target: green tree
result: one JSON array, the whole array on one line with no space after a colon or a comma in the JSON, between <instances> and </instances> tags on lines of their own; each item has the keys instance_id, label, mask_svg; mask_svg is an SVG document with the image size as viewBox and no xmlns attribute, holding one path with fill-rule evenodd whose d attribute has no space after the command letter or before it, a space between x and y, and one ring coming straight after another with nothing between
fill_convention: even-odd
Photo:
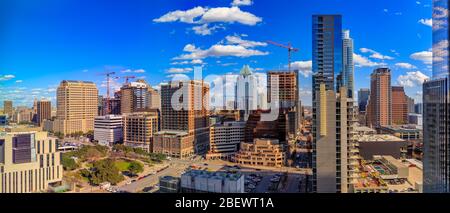
<instances>
[{"instance_id":1,"label":"green tree","mask_svg":"<svg viewBox=\"0 0 450 213\"><path fill-rule=\"evenodd\" d=\"M61 162L63 166L64 170L69 171L71 171L78 168L79 166L76 162L71 156L72 155L68 154L64 153L65 154L62 154Z\"/></svg>"},{"instance_id":2,"label":"green tree","mask_svg":"<svg viewBox=\"0 0 450 213\"><path fill-rule=\"evenodd\" d=\"M124 179L119 170L115 165L113 160L109 159L105 159L105 160L96 161L93 165L93 170L91 173L91 180L90 178L91 183L98 185L99 184L103 182L109 182L112 184L116 184L123 180Z\"/></svg>"},{"instance_id":3,"label":"green tree","mask_svg":"<svg viewBox=\"0 0 450 213\"><path fill-rule=\"evenodd\" d=\"M128 167L128 171L134 176L134 175L138 175L139 173L143 172L144 169L142 164L138 162L134 161L130 162L130 163Z\"/></svg>"}]
</instances>

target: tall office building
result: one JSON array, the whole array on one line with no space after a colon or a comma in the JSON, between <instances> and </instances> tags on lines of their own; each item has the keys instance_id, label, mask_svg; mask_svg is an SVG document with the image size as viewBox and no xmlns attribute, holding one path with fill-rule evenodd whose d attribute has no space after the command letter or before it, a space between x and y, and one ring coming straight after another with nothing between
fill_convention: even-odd
<instances>
[{"instance_id":1,"label":"tall office building","mask_svg":"<svg viewBox=\"0 0 450 213\"><path fill-rule=\"evenodd\" d=\"M13 102L9 100L5 100L3 103L3 108L4 114L8 115L10 117L14 116L13 115Z\"/></svg>"},{"instance_id":2,"label":"tall office building","mask_svg":"<svg viewBox=\"0 0 450 213\"><path fill-rule=\"evenodd\" d=\"M392 124L399 125L406 124L408 119L408 108L407 97L404 90L404 87L400 86L393 86L391 87L392 97L391 103L392 107Z\"/></svg>"},{"instance_id":3,"label":"tall office building","mask_svg":"<svg viewBox=\"0 0 450 213\"><path fill-rule=\"evenodd\" d=\"M376 68L371 75L371 91L368 102L367 107L366 117L367 125L375 128L392 124L392 106L391 102L392 98L391 91L391 76L390 69L386 68Z\"/></svg>"},{"instance_id":4,"label":"tall office building","mask_svg":"<svg viewBox=\"0 0 450 213\"><path fill-rule=\"evenodd\" d=\"M42 126L42 122L45 120L50 120L51 118L51 101L47 100L41 100L36 102L36 123L40 126Z\"/></svg>"},{"instance_id":5,"label":"tall office building","mask_svg":"<svg viewBox=\"0 0 450 213\"><path fill-rule=\"evenodd\" d=\"M151 112L145 112L129 113L123 114L123 123L124 145L136 148L141 148L148 152L152 152L153 145L154 135L159 129L159 122L158 113L155 109Z\"/></svg>"},{"instance_id":6,"label":"tall office building","mask_svg":"<svg viewBox=\"0 0 450 213\"><path fill-rule=\"evenodd\" d=\"M121 103L121 113L126 113L141 112L150 109L160 109L160 97L157 91L152 88L143 80L139 80L136 82L132 82L127 84L122 87L120 91L121 95L120 99Z\"/></svg>"},{"instance_id":7,"label":"tall office building","mask_svg":"<svg viewBox=\"0 0 450 213\"><path fill-rule=\"evenodd\" d=\"M161 130L166 132L171 131L182 131L188 133L188 136L194 136L195 141L193 142L195 153L206 153L209 148L209 123L208 119L209 101L209 85L203 81L199 80L190 80L188 81L173 81L161 86L161 106L162 126Z\"/></svg>"},{"instance_id":8,"label":"tall office building","mask_svg":"<svg viewBox=\"0 0 450 213\"><path fill-rule=\"evenodd\" d=\"M258 94L257 79L252 73L248 65L244 65L244 66L241 70L236 83L236 95L235 99L237 104L237 109L243 111L244 115L242 118L246 119L252 110L256 110L258 102Z\"/></svg>"},{"instance_id":9,"label":"tall office building","mask_svg":"<svg viewBox=\"0 0 450 213\"><path fill-rule=\"evenodd\" d=\"M342 82L342 86L345 86L348 90L347 95L351 98L353 98L354 94L354 68L353 55L354 49L353 44L353 40L350 36L350 31L348 30L344 30L342 34L343 48L342 46L343 54L342 56L343 60L343 65Z\"/></svg>"},{"instance_id":10,"label":"tall office building","mask_svg":"<svg viewBox=\"0 0 450 213\"><path fill-rule=\"evenodd\" d=\"M313 139L313 152L312 156L313 178L313 183L312 187L314 192L350 192L353 181L358 175L357 170L352 166L356 165L353 161L359 159L353 143L352 136L353 132L352 127L355 120L354 114L353 100L349 96L347 87L342 83L343 69L342 46L343 48L342 33L342 19L340 15L314 15L313 18L313 87L313 125L312 129ZM335 83L335 73L338 74L340 79Z\"/></svg>"},{"instance_id":11,"label":"tall office building","mask_svg":"<svg viewBox=\"0 0 450 213\"><path fill-rule=\"evenodd\" d=\"M424 192L440 193L444 192L446 193L450 192L450 94L450 90L449 49L449 18L448 14L450 2L449 0L435 0L433 3L433 62L433 75L431 80L427 81L423 84L423 127L424 149Z\"/></svg>"},{"instance_id":12,"label":"tall office building","mask_svg":"<svg viewBox=\"0 0 450 213\"><path fill-rule=\"evenodd\" d=\"M358 106L359 112L366 112L366 108L370 94L370 89L366 88L361 88L358 92Z\"/></svg>"},{"instance_id":13,"label":"tall office building","mask_svg":"<svg viewBox=\"0 0 450 213\"><path fill-rule=\"evenodd\" d=\"M94 130L94 119L98 112L98 91L96 86L93 82L83 81L73 81L63 80L60 84L57 90L57 116L53 124L53 131L65 134L68 134L76 132L86 132Z\"/></svg>"},{"instance_id":14,"label":"tall office building","mask_svg":"<svg viewBox=\"0 0 450 213\"><path fill-rule=\"evenodd\" d=\"M63 169L60 159L61 154L57 149L57 142L56 138L48 137L47 132L42 132L30 131L22 132L13 131L6 133L4 132L0 133L0 193L19 193L44 192L52 185L62 183Z\"/></svg>"}]
</instances>

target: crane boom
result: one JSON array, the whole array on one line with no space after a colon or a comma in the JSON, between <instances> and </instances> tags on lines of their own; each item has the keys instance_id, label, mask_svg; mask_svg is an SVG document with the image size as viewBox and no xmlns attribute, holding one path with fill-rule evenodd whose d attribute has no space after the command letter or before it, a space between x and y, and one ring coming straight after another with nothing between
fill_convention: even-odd
<instances>
[{"instance_id":1,"label":"crane boom","mask_svg":"<svg viewBox=\"0 0 450 213\"><path fill-rule=\"evenodd\" d=\"M291 69L291 52L296 52L300 50L298 48L294 48L289 41L288 45L281 44L273 41L268 40L267 42L266 40L266 42L276 46L284 48L288 50L288 71L292 70Z\"/></svg>"}]
</instances>

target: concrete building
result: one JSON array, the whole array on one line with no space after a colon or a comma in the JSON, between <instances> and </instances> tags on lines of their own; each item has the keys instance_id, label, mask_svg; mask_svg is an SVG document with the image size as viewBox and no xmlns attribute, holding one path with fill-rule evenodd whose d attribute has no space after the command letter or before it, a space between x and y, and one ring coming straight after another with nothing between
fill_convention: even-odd
<instances>
[{"instance_id":1,"label":"concrete building","mask_svg":"<svg viewBox=\"0 0 450 213\"><path fill-rule=\"evenodd\" d=\"M95 117L94 124L94 140L99 141L97 142L101 145L107 146L111 146L115 144L123 141L123 125L122 116L116 115L107 115L105 116L99 116Z\"/></svg>"},{"instance_id":2,"label":"concrete building","mask_svg":"<svg viewBox=\"0 0 450 213\"><path fill-rule=\"evenodd\" d=\"M9 116L7 117L12 117L13 115L14 108L13 107L13 102L9 100L5 100L3 103L3 113L7 115Z\"/></svg>"},{"instance_id":3,"label":"concrete building","mask_svg":"<svg viewBox=\"0 0 450 213\"><path fill-rule=\"evenodd\" d=\"M164 154L171 157L183 159L190 157L194 155L194 135L190 135L184 131L176 131L173 130L169 131L161 131L154 134L153 152L155 153Z\"/></svg>"},{"instance_id":4,"label":"concrete building","mask_svg":"<svg viewBox=\"0 0 450 213\"><path fill-rule=\"evenodd\" d=\"M359 112L366 112L366 108L367 104L370 94L370 89L366 88L361 88L358 92L358 104Z\"/></svg>"},{"instance_id":5,"label":"concrete building","mask_svg":"<svg viewBox=\"0 0 450 213\"><path fill-rule=\"evenodd\" d=\"M376 134L374 135L356 135L355 138L359 145L359 155L364 159L370 160L373 159L373 156L380 155L388 155L392 156L396 158L402 158L406 157L408 142L400 138L391 135L385 134Z\"/></svg>"},{"instance_id":6,"label":"concrete building","mask_svg":"<svg viewBox=\"0 0 450 213\"><path fill-rule=\"evenodd\" d=\"M18 108L14 114L13 119L15 122L20 123L30 123L32 122L33 114L33 110L26 107L18 107Z\"/></svg>"},{"instance_id":7,"label":"concrete building","mask_svg":"<svg viewBox=\"0 0 450 213\"><path fill-rule=\"evenodd\" d=\"M294 139L300 126L302 118L301 107L299 97L299 79L298 70L293 71L269 71L267 74L267 92L268 102L272 104L276 102L275 97L277 97L279 105L277 106L281 109L280 113L286 114L290 114L287 123L288 127L288 134L289 138ZM276 81L278 78L278 82Z\"/></svg>"},{"instance_id":8,"label":"concrete building","mask_svg":"<svg viewBox=\"0 0 450 213\"><path fill-rule=\"evenodd\" d=\"M366 161L363 165L362 168L366 176L376 177L381 184L384 190L376 191L369 191L369 192L392 193L423 193L423 167L421 162L417 160L413 159L407 159L401 160L388 155L377 155L371 160ZM358 188L356 192L368 192L366 191L362 191L362 187Z\"/></svg>"},{"instance_id":9,"label":"concrete building","mask_svg":"<svg viewBox=\"0 0 450 213\"><path fill-rule=\"evenodd\" d=\"M148 152L152 152L153 143L154 139L154 135L159 129L159 118L156 110L152 112L147 112L129 113L123 114L123 135L124 145L136 148L141 148Z\"/></svg>"},{"instance_id":10,"label":"concrete building","mask_svg":"<svg viewBox=\"0 0 450 213\"><path fill-rule=\"evenodd\" d=\"M189 170L181 175L181 186L182 192L187 193L245 193L244 189L245 179L243 174L238 173L216 172L211 172L200 170Z\"/></svg>"},{"instance_id":11,"label":"concrete building","mask_svg":"<svg viewBox=\"0 0 450 213\"><path fill-rule=\"evenodd\" d=\"M47 132L38 132L34 131L26 132L10 131L12 132L0 132L0 193L16 193L45 192L50 186L60 184L62 180L63 170L60 160L60 154L57 150L57 142L55 138L48 137Z\"/></svg>"},{"instance_id":12,"label":"concrete building","mask_svg":"<svg viewBox=\"0 0 450 213\"><path fill-rule=\"evenodd\" d=\"M162 131L185 131L190 137L186 137L194 139L193 143L195 154L205 154L209 149L209 123L208 115L209 105L209 85L203 81L195 80L190 80L188 81L176 81L170 82L161 86L161 99Z\"/></svg>"},{"instance_id":13,"label":"concrete building","mask_svg":"<svg viewBox=\"0 0 450 213\"><path fill-rule=\"evenodd\" d=\"M383 126L379 128L379 132L383 134L389 134L408 141L413 141L422 139L422 133L421 129L417 128L416 126L408 125L405 125L401 126Z\"/></svg>"},{"instance_id":14,"label":"concrete building","mask_svg":"<svg viewBox=\"0 0 450 213\"><path fill-rule=\"evenodd\" d=\"M269 139L259 138L255 139L253 143L241 143L240 151L236 153L234 157L234 162L243 165L254 166L277 167L283 167L287 161L286 156L283 145L279 143L279 141L275 139Z\"/></svg>"},{"instance_id":15,"label":"concrete building","mask_svg":"<svg viewBox=\"0 0 450 213\"><path fill-rule=\"evenodd\" d=\"M160 97L158 92L151 87L146 82L142 80L138 80L137 82L132 82L127 84L122 87L120 91L121 95L120 100L121 113L128 113L139 112L144 111L148 109L160 109Z\"/></svg>"},{"instance_id":16,"label":"concrete building","mask_svg":"<svg viewBox=\"0 0 450 213\"><path fill-rule=\"evenodd\" d=\"M392 97L391 103L392 107L392 124L397 125L402 125L407 123L408 105L408 98L405 93L404 88L405 87L399 86L393 86L391 87Z\"/></svg>"},{"instance_id":17,"label":"concrete building","mask_svg":"<svg viewBox=\"0 0 450 213\"><path fill-rule=\"evenodd\" d=\"M391 76L390 69L386 68L376 68L371 75L371 91L367 107L366 118L367 122L367 126L372 127L377 127L385 125L392 125L392 107L391 100L392 102L391 83Z\"/></svg>"},{"instance_id":18,"label":"concrete building","mask_svg":"<svg viewBox=\"0 0 450 213\"><path fill-rule=\"evenodd\" d=\"M86 132L94 130L94 118L97 114L98 108L98 91L96 86L93 82L83 81L73 81L63 80L57 89L57 116L53 123L53 132L59 132L65 134L65 135L77 132Z\"/></svg>"},{"instance_id":19,"label":"concrete building","mask_svg":"<svg viewBox=\"0 0 450 213\"><path fill-rule=\"evenodd\" d=\"M47 100L41 100L36 102L36 123L40 126L42 126L44 120L49 120L52 118L51 115L51 101Z\"/></svg>"},{"instance_id":20,"label":"concrete building","mask_svg":"<svg viewBox=\"0 0 450 213\"><path fill-rule=\"evenodd\" d=\"M250 115L246 123L245 132L245 139L244 141L248 143L252 143L256 138L274 139L278 140L280 144L284 145L288 145L288 134L287 127L288 129L287 120L287 114L283 113L283 109L280 109L278 115L277 119L272 121L266 121L262 120L263 114L270 112L267 110L261 110L253 111Z\"/></svg>"},{"instance_id":21,"label":"concrete building","mask_svg":"<svg viewBox=\"0 0 450 213\"><path fill-rule=\"evenodd\" d=\"M240 143L245 141L245 126L246 128L245 122L233 121L229 122L218 123L210 127L210 149L206 157L210 159L213 158L223 158L227 159L237 151L239 150Z\"/></svg>"}]
</instances>

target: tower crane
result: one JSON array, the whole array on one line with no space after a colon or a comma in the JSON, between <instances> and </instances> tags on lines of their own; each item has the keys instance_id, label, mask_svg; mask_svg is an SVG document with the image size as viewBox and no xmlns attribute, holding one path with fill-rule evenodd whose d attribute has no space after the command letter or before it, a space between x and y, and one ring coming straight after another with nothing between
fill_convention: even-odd
<instances>
[{"instance_id":1,"label":"tower crane","mask_svg":"<svg viewBox=\"0 0 450 213\"><path fill-rule=\"evenodd\" d=\"M293 47L290 42L286 45L282 44L272 41L268 40L270 41L266 41L266 42L274 45L280 47L284 48L288 50L288 71L292 70L291 69L291 52L296 52L300 50L298 49Z\"/></svg>"},{"instance_id":2,"label":"tower crane","mask_svg":"<svg viewBox=\"0 0 450 213\"><path fill-rule=\"evenodd\" d=\"M107 89L106 108L107 108L106 110L107 114L110 114L110 86L111 76L117 74L114 72L104 72L106 73L102 73L98 74L101 75L106 76L107 82Z\"/></svg>"}]
</instances>

